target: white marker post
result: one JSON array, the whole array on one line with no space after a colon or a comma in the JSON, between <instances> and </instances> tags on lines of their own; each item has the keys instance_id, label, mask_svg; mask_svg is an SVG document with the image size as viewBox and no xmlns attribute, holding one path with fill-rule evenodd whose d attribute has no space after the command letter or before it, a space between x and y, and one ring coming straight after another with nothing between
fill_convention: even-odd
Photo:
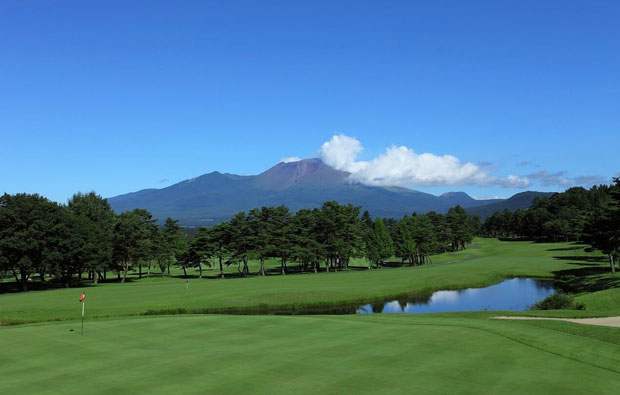
<instances>
[{"instance_id":1,"label":"white marker post","mask_svg":"<svg viewBox=\"0 0 620 395\"><path fill-rule=\"evenodd\" d=\"M81 334L83 334L84 330L84 322L85 304L85 294L83 290L81 297L80 295L79 301L82 305L81 325Z\"/></svg>"},{"instance_id":2,"label":"white marker post","mask_svg":"<svg viewBox=\"0 0 620 395\"><path fill-rule=\"evenodd\" d=\"M84 330L84 321L85 305L85 301L82 301L82 311L81 322L82 326L81 327L81 334L83 334Z\"/></svg>"}]
</instances>

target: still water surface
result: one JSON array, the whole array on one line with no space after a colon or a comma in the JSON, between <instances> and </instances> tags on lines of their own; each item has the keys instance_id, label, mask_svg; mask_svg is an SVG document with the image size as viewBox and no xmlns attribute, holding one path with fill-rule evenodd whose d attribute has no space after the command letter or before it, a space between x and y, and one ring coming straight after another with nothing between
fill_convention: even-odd
<instances>
[{"instance_id":1,"label":"still water surface","mask_svg":"<svg viewBox=\"0 0 620 395\"><path fill-rule=\"evenodd\" d=\"M483 288L471 288L454 291L436 291L430 297L401 301L396 300L385 303L364 305L359 307L355 313L360 314L385 313L425 313L467 311L504 310L521 311L528 310L530 306L555 292L552 282L523 278L517 278L504 281L500 283Z\"/></svg>"}]
</instances>

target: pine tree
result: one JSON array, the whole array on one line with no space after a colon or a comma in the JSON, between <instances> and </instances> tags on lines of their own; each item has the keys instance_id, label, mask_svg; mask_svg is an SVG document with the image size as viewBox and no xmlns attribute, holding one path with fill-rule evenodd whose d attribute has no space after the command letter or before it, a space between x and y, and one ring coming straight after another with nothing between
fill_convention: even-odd
<instances>
[{"instance_id":1,"label":"pine tree","mask_svg":"<svg viewBox=\"0 0 620 395\"><path fill-rule=\"evenodd\" d=\"M133 209L135 210L123 212L119 215L114 228L114 254L121 264L121 269L123 272L122 283L126 281L128 271L131 265L139 264L139 260L150 259L153 250L152 245L153 240L156 233L155 219L153 219L151 213L144 209Z\"/></svg>"},{"instance_id":2,"label":"pine tree","mask_svg":"<svg viewBox=\"0 0 620 395\"><path fill-rule=\"evenodd\" d=\"M79 253L74 260L78 265L80 273L83 269L88 271L94 283L97 283L102 271L111 265L113 249L113 235L115 216L107 200L93 192L86 194L74 194L67 204L68 212L72 220L71 236L76 243L71 250L75 253Z\"/></svg>"},{"instance_id":3,"label":"pine tree","mask_svg":"<svg viewBox=\"0 0 620 395\"><path fill-rule=\"evenodd\" d=\"M610 265L611 272L615 274L615 262L620 254L620 178L614 178L615 187L610 191L611 199L590 222L586 227L584 239L594 249L600 250L608 256Z\"/></svg>"},{"instance_id":4,"label":"pine tree","mask_svg":"<svg viewBox=\"0 0 620 395\"><path fill-rule=\"evenodd\" d=\"M254 249L252 237L252 230L245 212L239 212L231 219L227 228L228 233L227 238L229 241L229 247L232 253L231 261L237 261L243 265L241 272L242 276L247 277L249 273L248 261Z\"/></svg>"},{"instance_id":5,"label":"pine tree","mask_svg":"<svg viewBox=\"0 0 620 395\"><path fill-rule=\"evenodd\" d=\"M386 259L390 257L394 254L394 250L393 243L384 222L381 218L376 218L371 229L366 232L366 256L368 260L375 264L377 268L381 267Z\"/></svg>"}]
</instances>

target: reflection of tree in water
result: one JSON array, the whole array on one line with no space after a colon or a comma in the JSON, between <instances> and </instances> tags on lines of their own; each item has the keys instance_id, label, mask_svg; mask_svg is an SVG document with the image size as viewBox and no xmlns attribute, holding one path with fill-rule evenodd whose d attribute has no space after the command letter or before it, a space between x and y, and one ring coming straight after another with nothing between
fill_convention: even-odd
<instances>
[{"instance_id":1,"label":"reflection of tree in water","mask_svg":"<svg viewBox=\"0 0 620 395\"><path fill-rule=\"evenodd\" d=\"M428 293L428 294L412 296L384 302L377 302L361 306L357 309L361 313L398 313L398 312L402 313L407 312L407 307L410 305L423 305L427 304L431 301L432 293ZM396 310L395 302L397 303L401 311Z\"/></svg>"},{"instance_id":2,"label":"reflection of tree in water","mask_svg":"<svg viewBox=\"0 0 620 395\"><path fill-rule=\"evenodd\" d=\"M526 310L534 302L529 300L533 295L541 297L541 293L548 294L554 292L555 286L553 281L523 278L519 279L511 279L486 287L457 290L446 290L408 296L388 301L375 301L374 303L358 306L356 311L360 313L408 313L470 310L474 311L503 310Z\"/></svg>"},{"instance_id":3,"label":"reflection of tree in water","mask_svg":"<svg viewBox=\"0 0 620 395\"><path fill-rule=\"evenodd\" d=\"M530 281L534 281L537 287L540 288L547 290L553 289L554 291L555 287L554 283L553 281L537 280L532 280Z\"/></svg>"},{"instance_id":4,"label":"reflection of tree in water","mask_svg":"<svg viewBox=\"0 0 620 395\"><path fill-rule=\"evenodd\" d=\"M405 299L401 300L399 300L399 304L403 307L403 311L404 311L407 304L416 305L425 305L430 304L433 293L429 293L427 294L411 296Z\"/></svg>"},{"instance_id":5,"label":"reflection of tree in water","mask_svg":"<svg viewBox=\"0 0 620 395\"><path fill-rule=\"evenodd\" d=\"M360 307L359 308L356 313L358 314L365 313L372 313L372 306L370 305L364 305Z\"/></svg>"},{"instance_id":6,"label":"reflection of tree in water","mask_svg":"<svg viewBox=\"0 0 620 395\"><path fill-rule=\"evenodd\" d=\"M380 303L376 304L372 304L372 309L373 313L382 313L385 303Z\"/></svg>"}]
</instances>

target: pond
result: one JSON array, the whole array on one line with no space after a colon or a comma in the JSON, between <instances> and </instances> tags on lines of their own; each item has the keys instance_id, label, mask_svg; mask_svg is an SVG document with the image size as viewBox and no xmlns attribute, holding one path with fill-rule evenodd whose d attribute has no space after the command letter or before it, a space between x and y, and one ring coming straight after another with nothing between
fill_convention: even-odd
<instances>
[{"instance_id":1,"label":"pond","mask_svg":"<svg viewBox=\"0 0 620 395\"><path fill-rule=\"evenodd\" d=\"M523 311L528 310L530 306L556 291L551 281L544 281L526 278L514 278L483 288L470 288L456 291L448 290L434 292L431 296L418 298L410 300L396 300L385 303L363 305L357 309L356 314L388 313L429 313L463 311L484 311L488 310L517 311Z\"/></svg>"}]
</instances>

